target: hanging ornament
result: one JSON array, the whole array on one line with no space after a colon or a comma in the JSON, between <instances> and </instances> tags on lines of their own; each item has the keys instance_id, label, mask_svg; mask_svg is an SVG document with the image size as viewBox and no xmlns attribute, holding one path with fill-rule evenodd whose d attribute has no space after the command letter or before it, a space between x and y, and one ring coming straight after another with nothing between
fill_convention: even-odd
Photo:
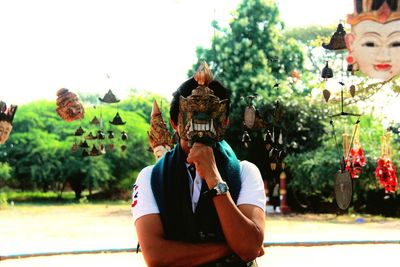
<instances>
[{"instance_id":1,"label":"hanging ornament","mask_svg":"<svg viewBox=\"0 0 400 267\"><path fill-rule=\"evenodd\" d=\"M344 171L339 171L336 173L335 180L335 185L334 189L335 195L335 199L337 204L340 209L345 210L348 208L351 202L352 198L353 191L352 188L352 181L350 173L346 170Z\"/></svg>"},{"instance_id":2,"label":"hanging ornament","mask_svg":"<svg viewBox=\"0 0 400 267\"><path fill-rule=\"evenodd\" d=\"M103 131L102 130L98 130L97 133L96 138L97 136L97 139L101 140L105 139L105 135Z\"/></svg>"},{"instance_id":3,"label":"hanging ornament","mask_svg":"<svg viewBox=\"0 0 400 267\"><path fill-rule=\"evenodd\" d=\"M121 150L124 152L126 150L127 146L125 145L121 145Z\"/></svg>"},{"instance_id":4,"label":"hanging ornament","mask_svg":"<svg viewBox=\"0 0 400 267\"><path fill-rule=\"evenodd\" d=\"M334 51L346 49L345 38L346 33L342 24L340 23L339 23L335 32L332 36L329 43L327 44L323 43L322 46L324 48L328 50L332 50Z\"/></svg>"},{"instance_id":5,"label":"hanging ornament","mask_svg":"<svg viewBox=\"0 0 400 267\"><path fill-rule=\"evenodd\" d=\"M349 89L349 91L352 97L354 97L356 92L356 90L355 85L351 85Z\"/></svg>"},{"instance_id":6,"label":"hanging ornament","mask_svg":"<svg viewBox=\"0 0 400 267\"><path fill-rule=\"evenodd\" d=\"M81 119L84 117L84 110L83 106L80 102L76 94L69 91L68 89L62 88L57 91L56 110L57 113L64 121L69 122L76 120Z\"/></svg>"},{"instance_id":7,"label":"hanging ornament","mask_svg":"<svg viewBox=\"0 0 400 267\"><path fill-rule=\"evenodd\" d=\"M99 156L100 155L99 151L95 145L93 143L93 146L90 152L90 156Z\"/></svg>"},{"instance_id":8,"label":"hanging ornament","mask_svg":"<svg viewBox=\"0 0 400 267\"><path fill-rule=\"evenodd\" d=\"M250 129L253 128L255 122L256 116L256 111L255 107L252 102L255 97L253 96L248 96L247 99L248 99L248 103L246 107L245 106L244 119L244 123L246 127Z\"/></svg>"},{"instance_id":9,"label":"hanging ornament","mask_svg":"<svg viewBox=\"0 0 400 267\"><path fill-rule=\"evenodd\" d=\"M330 98L331 93L330 92L329 90L325 89L323 91L323 95L326 102L328 102Z\"/></svg>"},{"instance_id":10,"label":"hanging ornament","mask_svg":"<svg viewBox=\"0 0 400 267\"><path fill-rule=\"evenodd\" d=\"M82 140L79 145L81 148L89 148L89 146L87 142L86 143L86 139L85 141L82 142Z\"/></svg>"},{"instance_id":11,"label":"hanging ornament","mask_svg":"<svg viewBox=\"0 0 400 267\"><path fill-rule=\"evenodd\" d=\"M391 159L391 155L392 151L390 143L391 139L391 134L392 133L388 132L381 137L381 154L378 160L377 165L378 165L375 171L375 175L377 179L386 192L384 193L393 193L397 191L398 181L396 174L396 169Z\"/></svg>"},{"instance_id":12,"label":"hanging ornament","mask_svg":"<svg viewBox=\"0 0 400 267\"><path fill-rule=\"evenodd\" d=\"M83 127L79 127L75 132L75 134L73 135L78 136L82 136L84 132L85 134L85 131L81 128Z\"/></svg>"},{"instance_id":13,"label":"hanging ornament","mask_svg":"<svg viewBox=\"0 0 400 267\"><path fill-rule=\"evenodd\" d=\"M278 139L278 144L282 145L283 143L283 139L282 130L280 130L280 133Z\"/></svg>"},{"instance_id":14,"label":"hanging ornament","mask_svg":"<svg viewBox=\"0 0 400 267\"><path fill-rule=\"evenodd\" d=\"M150 144L150 148L157 160L159 159L167 152L173 147L173 140L162 117L162 114L158 105L154 99L151 115L150 126L150 131L147 132L149 144Z\"/></svg>"},{"instance_id":15,"label":"hanging ornament","mask_svg":"<svg viewBox=\"0 0 400 267\"><path fill-rule=\"evenodd\" d=\"M118 112L117 112L112 121L110 121L110 124L117 125L125 125L126 123L127 122L123 122L121 117L120 116Z\"/></svg>"},{"instance_id":16,"label":"hanging ornament","mask_svg":"<svg viewBox=\"0 0 400 267\"><path fill-rule=\"evenodd\" d=\"M88 151L85 149L83 149L82 152L82 157L88 157L89 155Z\"/></svg>"},{"instance_id":17,"label":"hanging ornament","mask_svg":"<svg viewBox=\"0 0 400 267\"><path fill-rule=\"evenodd\" d=\"M106 103L117 103L121 101L119 100L118 100L111 90L111 88L105 95L103 98L99 98L100 101Z\"/></svg>"},{"instance_id":18,"label":"hanging ornament","mask_svg":"<svg viewBox=\"0 0 400 267\"><path fill-rule=\"evenodd\" d=\"M248 148L251 141L252 141L250 136L247 131L244 131L243 135L242 136L242 143L246 146L244 147Z\"/></svg>"},{"instance_id":19,"label":"hanging ornament","mask_svg":"<svg viewBox=\"0 0 400 267\"><path fill-rule=\"evenodd\" d=\"M325 80L329 78L332 78L333 76L333 72L331 68L329 67L328 62L327 60L326 63L326 64L324 68L323 68L321 73L321 77Z\"/></svg>"},{"instance_id":20,"label":"hanging ornament","mask_svg":"<svg viewBox=\"0 0 400 267\"><path fill-rule=\"evenodd\" d=\"M77 151L79 146L78 145L76 142L72 145L71 150L72 152L76 152Z\"/></svg>"},{"instance_id":21,"label":"hanging ornament","mask_svg":"<svg viewBox=\"0 0 400 267\"><path fill-rule=\"evenodd\" d=\"M99 125L100 124L100 120L95 116L94 117L91 121L90 124L95 125Z\"/></svg>"},{"instance_id":22,"label":"hanging ornament","mask_svg":"<svg viewBox=\"0 0 400 267\"><path fill-rule=\"evenodd\" d=\"M98 138L91 133L93 132L89 132L89 133L85 138L85 139L89 140L93 140Z\"/></svg>"},{"instance_id":23,"label":"hanging ornament","mask_svg":"<svg viewBox=\"0 0 400 267\"><path fill-rule=\"evenodd\" d=\"M114 137L114 132L111 130L107 131L108 133L108 137L109 139L113 139Z\"/></svg>"},{"instance_id":24,"label":"hanging ornament","mask_svg":"<svg viewBox=\"0 0 400 267\"><path fill-rule=\"evenodd\" d=\"M128 139L128 136L126 132L124 131L122 131L121 134L121 138L124 142L125 141Z\"/></svg>"}]
</instances>

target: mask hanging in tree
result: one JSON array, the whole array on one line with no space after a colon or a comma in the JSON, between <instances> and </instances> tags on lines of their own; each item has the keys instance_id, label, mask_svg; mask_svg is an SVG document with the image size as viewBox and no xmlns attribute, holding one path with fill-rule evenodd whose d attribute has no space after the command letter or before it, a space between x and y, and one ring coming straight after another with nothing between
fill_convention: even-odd
<instances>
[{"instance_id":1,"label":"mask hanging in tree","mask_svg":"<svg viewBox=\"0 0 400 267\"><path fill-rule=\"evenodd\" d=\"M56 111L57 113L64 121L69 122L76 120L81 119L84 117L84 109L77 96L75 93L69 91L68 89L62 88L57 91L57 97L56 104L57 106Z\"/></svg>"},{"instance_id":2,"label":"mask hanging in tree","mask_svg":"<svg viewBox=\"0 0 400 267\"><path fill-rule=\"evenodd\" d=\"M12 130L12 124L15 114L17 110L17 106L15 105L11 105L11 106L7 108L6 102L0 101L0 144L4 144L7 140Z\"/></svg>"}]
</instances>

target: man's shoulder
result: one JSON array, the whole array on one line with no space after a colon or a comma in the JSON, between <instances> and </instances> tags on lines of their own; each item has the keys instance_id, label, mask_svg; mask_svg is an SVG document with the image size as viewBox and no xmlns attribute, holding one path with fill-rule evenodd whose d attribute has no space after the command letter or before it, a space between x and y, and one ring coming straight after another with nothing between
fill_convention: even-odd
<instances>
[{"instance_id":1,"label":"man's shoulder","mask_svg":"<svg viewBox=\"0 0 400 267\"><path fill-rule=\"evenodd\" d=\"M139 172L138 178L137 176L137 180L144 179L145 179L151 176L152 171L154 167L154 165L150 165L145 167Z\"/></svg>"},{"instance_id":2,"label":"man's shoulder","mask_svg":"<svg viewBox=\"0 0 400 267\"><path fill-rule=\"evenodd\" d=\"M240 167L243 172L243 170L247 170L249 169L253 170L257 169L258 171L258 167L253 163L246 160L242 160L241 162L240 160Z\"/></svg>"}]
</instances>

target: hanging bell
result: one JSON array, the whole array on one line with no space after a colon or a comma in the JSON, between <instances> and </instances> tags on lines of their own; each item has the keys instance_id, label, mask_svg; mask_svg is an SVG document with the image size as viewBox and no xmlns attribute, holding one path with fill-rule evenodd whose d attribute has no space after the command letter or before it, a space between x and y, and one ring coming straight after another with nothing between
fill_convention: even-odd
<instances>
[{"instance_id":1,"label":"hanging bell","mask_svg":"<svg viewBox=\"0 0 400 267\"><path fill-rule=\"evenodd\" d=\"M333 35L332 36L329 43L327 44L323 43L322 46L324 48L328 50L333 50L333 51L346 49L345 38L346 33L342 24L340 23L339 23L337 28Z\"/></svg>"},{"instance_id":2,"label":"hanging bell","mask_svg":"<svg viewBox=\"0 0 400 267\"><path fill-rule=\"evenodd\" d=\"M101 102L110 103L116 103L120 101L121 100L118 100L111 90L111 88L104 96L103 98L99 98L99 99Z\"/></svg>"},{"instance_id":3,"label":"hanging bell","mask_svg":"<svg viewBox=\"0 0 400 267\"><path fill-rule=\"evenodd\" d=\"M97 133L97 139L101 140L105 139L105 135L103 131L102 130L98 130Z\"/></svg>"},{"instance_id":4,"label":"hanging bell","mask_svg":"<svg viewBox=\"0 0 400 267\"><path fill-rule=\"evenodd\" d=\"M96 156L100 155L99 152L99 151L94 144L91 150L90 155L91 156Z\"/></svg>"},{"instance_id":5,"label":"hanging bell","mask_svg":"<svg viewBox=\"0 0 400 267\"><path fill-rule=\"evenodd\" d=\"M110 120L110 124L117 125L123 125L127 122L123 122L121 117L120 116L118 112L117 112L115 116L111 122Z\"/></svg>"},{"instance_id":6,"label":"hanging bell","mask_svg":"<svg viewBox=\"0 0 400 267\"><path fill-rule=\"evenodd\" d=\"M125 145L121 145L121 150L124 152L127 148L127 146Z\"/></svg>"},{"instance_id":7,"label":"hanging bell","mask_svg":"<svg viewBox=\"0 0 400 267\"><path fill-rule=\"evenodd\" d=\"M89 132L89 133L85 138L88 140L92 140L97 139L97 136L95 136L91 133L93 132Z\"/></svg>"},{"instance_id":8,"label":"hanging bell","mask_svg":"<svg viewBox=\"0 0 400 267\"><path fill-rule=\"evenodd\" d=\"M353 70L353 64L348 64L347 67L347 72L352 72Z\"/></svg>"},{"instance_id":9,"label":"hanging bell","mask_svg":"<svg viewBox=\"0 0 400 267\"><path fill-rule=\"evenodd\" d=\"M244 131L242 138L242 142L245 146L247 148L249 147L249 143L252 141L250 136L247 131Z\"/></svg>"},{"instance_id":10,"label":"hanging bell","mask_svg":"<svg viewBox=\"0 0 400 267\"><path fill-rule=\"evenodd\" d=\"M122 131L121 134L121 138L124 142L125 141L128 139L128 136L126 132L124 131Z\"/></svg>"},{"instance_id":11,"label":"hanging bell","mask_svg":"<svg viewBox=\"0 0 400 267\"><path fill-rule=\"evenodd\" d=\"M81 141L79 146L82 148L89 148L88 143L85 141L87 140L83 141L84 142Z\"/></svg>"},{"instance_id":12,"label":"hanging bell","mask_svg":"<svg viewBox=\"0 0 400 267\"><path fill-rule=\"evenodd\" d=\"M78 144L76 143L74 143L71 148L72 153L73 152L76 152L78 149Z\"/></svg>"},{"instance_id":13,"label":"hanging bell","mask_svg":"<svg viewBox=\"0 0 400 267\"><path fill-rule=\"evenodd\" d=\"M283 143L283 138L282 131L281 129L278 139L278 144L282 145Z\"/></svg>"},{"instance_id":14,"label":"hanging bell","mask_svg":"<svg viewBox=\"0 0 400 267\"><path fill-rule=\"evenodd\" d=\"M83 149L82 153L82 157L88 157L89 155L88 151L85 149Z\"/></svg>"},{"instance_id":15,"label":"hanging bell","mask_svg":"<svg viewBox=\"0 0 400 267\"><path fill-rule=\"evenodd\" d=\"M332 69L328 66L328 62L326 62L326 64L324 68L322 70L321 77L324 79L332 78L333 77L333 73Z\"/></svg>"},{"instance_id":16,"label":"hanging bell","mask_svg":"<svg viewBox=\"0 0 400 267\"><path fill-rule=\"evenodd\" d=\"M267 147L268 145L267 149L268 149L272 146L273 142L271 133L269 130L264 134L263 139L266 145Z\"/></svg>"},{"instance_id":17,"label":"hanging bell","mask_svg":"<svg viewBox=\"0 0 400 267\"><path fill-rule=\"evenodd\" d=\"M95 116L94 117L91 121L90 124L95 125L99 125L100 123L99 119Z\"/></svg>"},{"instance_id":18,"label":"hanging bell","mask_svg":"<svg viewBox=\"0 0 400 267\"><path fill-rule=\"evenodd\" d=\"M104 145L102 143L99 147L99 154L103 155L106 154L106 150Z\"/></svg>"},{"instance_id":19,"label":"hanging bell","mask_svg":"<svg viewBox=\"0 0 400 267\"><path fill-rule=\"evenodd\" d=\"M73 135L78 136L82 136L84 132L85 134L85 131L81 128L83 127L79 127L75 132L75 134Z\"/></svg>"},{"instance_id":20,"label":"hanging bell","mask_svg":"<svg viewBox=\"0 0 400 267\"><path fill-rule=\"evenodd\" d=\"M114 137L114 132L111 130L109 130L108 133L108 137L109 139L113 139Z\"/></svg>"},{"instance_id":21,"label":"hanging bell","mask_svg":"<svg viewBox=\"0 0 400 267\"><path fill-rule=\"evenodd\" d=\"M277 164L275 162L271 162L270 165L272 171L276 170Z\"/></svg>"}]
</instances>

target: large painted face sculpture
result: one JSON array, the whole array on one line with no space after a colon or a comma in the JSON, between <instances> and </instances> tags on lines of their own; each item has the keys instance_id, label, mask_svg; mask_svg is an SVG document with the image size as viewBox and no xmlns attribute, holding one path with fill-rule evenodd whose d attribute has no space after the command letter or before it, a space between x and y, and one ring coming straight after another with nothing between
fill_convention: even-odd
<instances>
[{"instance_id":1,"label":"large painted face sculpture","mask_svg":"<svg viewBox=\"0 0 400 267\"><path fill-rule=\"evenodd\" d=\"M374 78L386 81L400 74L400 0L355 0L354 4L355 8L354 13L348 16L348 23L352 26L351 33L346 35L346 45L349 52L347 59L348 63L353 65L355 69L359 69L370 78Z\"/></svg>"},{"instance_id":2,"label":"large painted face sculpture","mask_svg":"<svg viewBox=\"0 0 400 267\"><path fill-rule=\"evenodd\" d=\"M4 121L0 121L0 144L4 144L7 140L12 130L12 125L8 122Z\"/></svg>"},{"instance_id":3,"label":"large painted face sculpture","mask_svg":"<svg viewBox=\"0 0 400 267\"><path fill-rule=\"evenodd\" d=\"M12 125L13 119L17 109L17 106L13 105L7 108L6 104L4 102L0 101L0 144L4 144L7 140L12 130Z\"/></svg>"},{"instance_id":4,"label":"large painted face sculpture","mask_svg":"<svg viewBox=\"0 0 400 267\"><path fill-rule=\"evenodd\" d=\"M180 137L184 140L188 141L190 147L195 142L199 142L211 146L216 142L221 141L227 128L227 118L229 103L229 99L220 100L208 86L211 82L213 78L211 72L205 62L200 67L195 76L195 80L198 82L198 87L192 90L192 94L186 98L182 96L180 97L179 106L179 111L178 124Z\"/></svg>"}]
</instances>

